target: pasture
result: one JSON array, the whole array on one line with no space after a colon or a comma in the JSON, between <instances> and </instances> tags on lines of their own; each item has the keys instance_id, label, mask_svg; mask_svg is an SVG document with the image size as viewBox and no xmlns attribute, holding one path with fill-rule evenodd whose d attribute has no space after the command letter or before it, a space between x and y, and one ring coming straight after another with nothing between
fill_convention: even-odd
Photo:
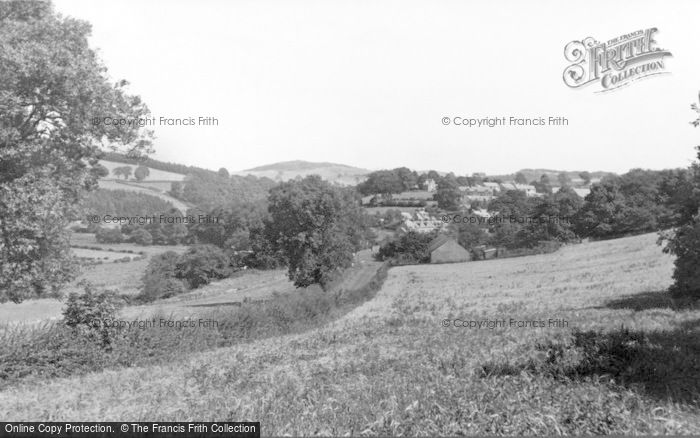
<instances>
[{"instance_id":1,"label":"pasture","mask_svg":"<svg viewBox=\"0 0 700 438\"><path fill-rule=\"evenodd\" d=\"M94 234L82 233L71 233L70 244L88 248L71 248L72 253L77 257L83 257L102 262L101 264L86 264L81 267L81 271L77 278L64 289L64 295L73 292L81 293L84 289L77 284L86 280L99 288L117 290L122 294L133 295L137 294L141 285L141 278L151 256L167 251L184 252L188 247L181 245L160 245L142 246L131 243L108 244L96 242ZM60 318L63 302L55 299L38 299L26 301L20 304L8 303L0 304L0 322L11 323L34 323L47 320L55 320ZM113 261L129 257L133 261L116 263ZM145 252L146 258L142 259L138 252Z\"/></svg>"},{"instance_id":2,"label":"pasture","mask_svg":"<svg viewBox=\"0 0 700 438\"><path fill-rule=\"evenodd\" d=\"M149 175L143 181L183 181L186 176L182 174L160 170L159 169L149 168ZM104 179L116 179L120 178L113 174L113 170L118 167L129 166L134 170L137 166L137 165L115 162L104 160L100 160L99 163L107 168L110 174Z\"/></svg>"},{"instance_id":3,"label":"pasture","mask_svg":"<svg viewBox=\"0 0 700 438\"><path fill-rule=\"evenodd\" d=\"M471 434L527 435L582 434L700 434L700 308L670 300L663 292L671 284L672 257L662 254L654 233L635 237L570 246L552 254L460 264L393 267L382 289L371 299L333 322L306 332L274 337L207 352L187 354L170 363L113 370L39 383L26 383L0 392L0 417L10 421L128 421L249 420L262 421L263 435L442 435ZM503 327L469 328L469 321L492 321L507 320ZM549 324L550 320L567 321L567 326ZM544 320L543 328L531 323Z\"/></svg>"}]
</instances>

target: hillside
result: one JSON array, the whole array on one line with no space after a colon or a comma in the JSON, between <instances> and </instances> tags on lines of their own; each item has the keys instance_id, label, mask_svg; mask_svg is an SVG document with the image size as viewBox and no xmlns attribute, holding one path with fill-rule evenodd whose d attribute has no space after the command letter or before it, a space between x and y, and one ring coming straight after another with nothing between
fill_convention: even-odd
<instances>
[{"instance_id":1,"label":"hillside","mask_svg":"<svg viewBox=\"0 0 700 438\"><path fill-rule=\"evenodd\" d=\"M137 193L141 193L155 196L171 204L180 211L185 214L190 206L182 201L169 195L164 188L160 189L156 187L149 187L143 184L136 184L132 182L128 182L116 180L104 179L99 179L98 184L99 188L109 190L123 190ZM109 214L118 215L118 212Z\"/></svg>"},{"instance_id":2,"label":"hillside","mask_svg":"<svg viewBox=\"0 0 700 438\"><path fill-rule=\"evenodd\" d=\"M142 182L165 181L171 182L174 181L182 181L185 179L186 175L178 173L161 170L149 167L149 175ZM117 167L129 166L135 169L137 165L105 160L101 160L98 162L109 170L110 174L102 179L109 180L119 179L123 180L123 177L117 176L113 174L113 169ZM131 178L133 180L133 174Z\"/></svg>"},{"instance_id":3,"label":"hillside","mask_svg":"<svg viewBox=\"0 0 700 438\"><path fill-rule=\"evenodd\" d=\"M700 381L691 377L700 375L699 310L676 309L663 292L671 283L672 257L662 254L654 233L628 238L569 246L553 254L461 264L406 266L391 269L387 281L376 297L325 327L294 335L281 336L181 358L169 364L108 371L84 376L26 385L0 392L0 416L8 421L133 421L146 418L177 422L184 415L204 421L242 419L263 420L264 435L411 435L700 434ZM516 327L474 328L455 326L457 321L499 320L516 321ZM567 321L567 326L519 327L521 321ZM169 395L153 403L154 394Z\"/></svg>"},{"instance_id":4,"label":"hillside","mask_svg":"<svg viewBox=\"0 0 700 438\"><path fill-rule=\"evenodd\" d=\"M364 180L370 170L358 168L341 164L322 162L311 162L298 160L276 163L257 167L233 173L236 175L253 175L259 177L266 177L278 182L285 181L299 177L304 177L308 175L320 175L323 179L343 185L355 185Z\"/></svg>"},{"instance_id":5,"label":"hillside","mask_svg":"<svg viewBox=\"0 0 700 438\"><path fill-rule=\"evenodd\" d=\"M157 169L149 167L149 175L141 181L138 181L132 176L127 180L120 176L114 175L113 170L118 167L127 166L131 167L132 171L136 168L137 164L105 160L100 160L99 163L108 169L110 174L97 180L99 188L109 190L123 190L137 193L141 193L157 197L167 202L185 214L190 205L172 196L168 193L173 182L184 182L186 175L178 173ZM111 214L121 214L117 212L108 212Z\"/></svg>"}]
</instances>

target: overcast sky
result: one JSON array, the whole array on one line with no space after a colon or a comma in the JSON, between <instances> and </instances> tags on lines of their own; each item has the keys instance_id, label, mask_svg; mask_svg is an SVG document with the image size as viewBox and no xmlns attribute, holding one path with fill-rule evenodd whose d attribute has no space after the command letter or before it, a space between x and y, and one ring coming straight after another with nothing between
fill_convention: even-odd
<instances>
[{"instance_id":1,"label":"overcast sky","mask_svg":"<svg viewBox=\"0 0 700 438\"><path fill-rule=\"evenodd\" d=\"M132 92L142 95L155 117L217 117L219 126L156 127L156 159L217 169L221 166L234 171L285 160L328 161L372 169L406 166L417 170L433 169L461 174L476 172L509 173L521 168L623 171L636 167L656 169L687 166L695 155L693 147L700 142L700 130L688 124L694 117L688 106L697 99L700 88L700 1L586 1L376 1L238 1L224 0L150 1L55 0L58 12L90 21L94 27L92 40L113 78L130 80ZM562 71L570 64L564 57L565 44L590 36L602 41L649 27L657 27L656 44L674 54L664 62L670 74L654 76L609 93L595 93L595 88L570 89L562 81ZM534 117L563 116L569 119L568 127L520 127L470 128L440 123L443 117Z\"/></svg>"}]
</instances>

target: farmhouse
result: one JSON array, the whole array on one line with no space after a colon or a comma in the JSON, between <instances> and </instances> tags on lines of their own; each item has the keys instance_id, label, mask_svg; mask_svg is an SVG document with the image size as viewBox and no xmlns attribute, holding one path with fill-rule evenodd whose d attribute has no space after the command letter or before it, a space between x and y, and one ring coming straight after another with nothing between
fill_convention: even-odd
<instances>
[{"instance_id":1,"label":"farmhouse","mask_svg":"<svg viewBox=\"0 0 700 438\"><path fill-rule=\"evenodd\" d=\"M430 263L452 263L469 261L471 257L469 252L453 239L445 235L440 235L431 242L428 248L430 255Z\"/></svg>"}]
</instances>

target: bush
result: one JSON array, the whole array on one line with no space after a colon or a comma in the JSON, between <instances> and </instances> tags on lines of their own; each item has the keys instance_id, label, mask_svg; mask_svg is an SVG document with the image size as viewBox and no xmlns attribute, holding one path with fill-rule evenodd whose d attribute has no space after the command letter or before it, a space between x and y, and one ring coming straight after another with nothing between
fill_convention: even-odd
<instances>
[{"instance_id":1,"label":"bush","mask_svg":"<svg viewBox=\"0 0 700 438\"><path fill-rule=\"evenodd\" d=\"M121 231L118 229L114 229L108 228L104 229L100 228L95 234L96 240L100 243L120 243L124 240Z\"/></svg>"},{"instance_id":2,"label":"bush","mask_svg":"<svg viewBox=\"0 0 700 438\"><path fill-rule=\"evenodd\" d=\"M405 264L428 263L430 260L430 254L428 250L431 241L437 236L434 232L424 234L413 231L411 231L392 241L382 246L375 257L380 261L391 260L396 264L404 265Z\"/></svg>"},{"instance_id":3,"label":"bush","mask_svg":"<svg viewBox=\"0 0 700 438\"><path fill-rule=\"evenodd\" d=\"M153 301L157 299L170 297L185 292L187 289L184 283L176 277L176 267L180 258L178 254L172 251L168 251L152 257L142 278L142 282L141 291L138 297L140 301Z\"/></svg>"},{"instance_id":4,"label":"bush","mask_svg":"<svg viewBox=\"0 0 700 438\"><path fill-rule=\"evenodd\" d=\"M133 242L137 244L146 246L151 245L153 241L152 236L147 230L140 228L132 232L130 239Z\"/></svg>"},{"instance_id":5,"label":"bush","mask_svg":"<svg viewBox=\"0 0 700 438\"><path fill-rule=\"evenodd\" d=\"M231 275L232 271L229 260L224 251L213 245L198 245L190 248L180 257L176 265L175 271L176 277L186 281L191 288L196 288L211 282L211 280L225 278Z\"/></svg>"},{"instance_id":6,"label":"bush","mask_svg":"<svg viewBox=\"0 0 700 438\"><path fill-rule=\"evenodd\" d=\"M675 297L687 297L700 298L700 215L690 223L679 227L674 234L669 240L668 245L663 252L669 252L676 255L675 266L673 277L675 281L673 285L670 289L671 294Z\"/></svg>"},{"instance_id":7,"label":"bush","mask_svg":"<svg viewBox=\"0 0 700 438\"><path fill-rule=\"evenodd\" d=\"M115 331L105 322L114 319L118 310L122 304L114 291L106 291L98 292L90 283L84 283L84 294L70 293L63 314L63 320L65 325L75 330L81 335L97 342L104 347L109 347L114 337Z\"/></svg>"}]
</instances>

